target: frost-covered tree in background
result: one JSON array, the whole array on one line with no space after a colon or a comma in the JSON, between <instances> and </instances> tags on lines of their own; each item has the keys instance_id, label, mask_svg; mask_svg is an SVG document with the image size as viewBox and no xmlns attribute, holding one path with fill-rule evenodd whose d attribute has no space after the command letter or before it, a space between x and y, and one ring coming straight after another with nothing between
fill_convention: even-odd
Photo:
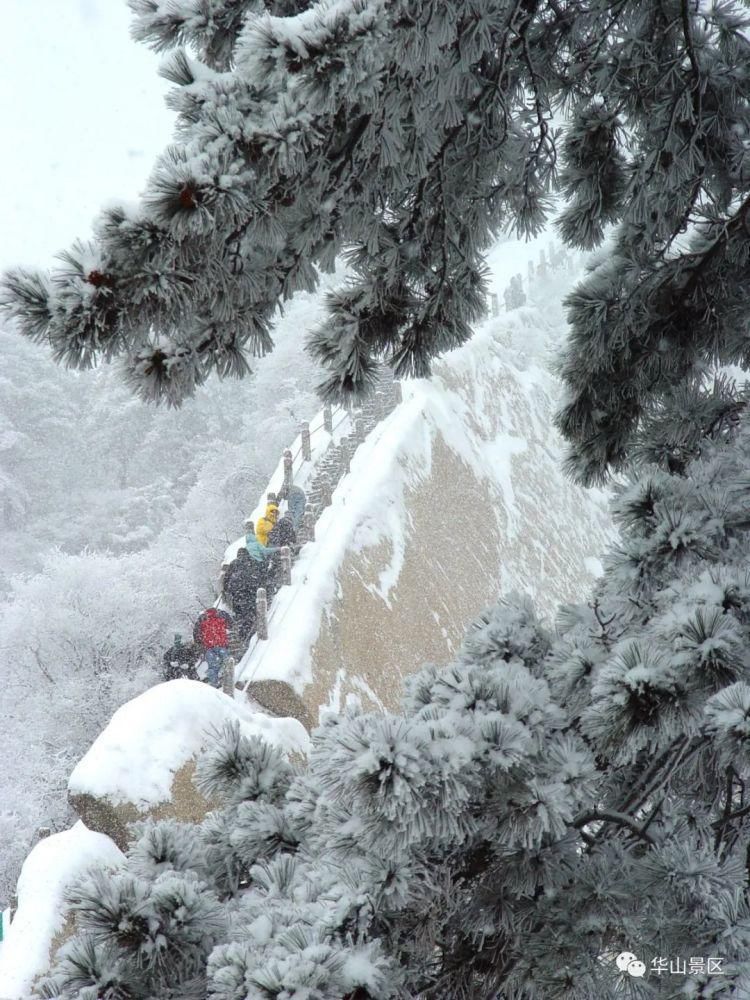
<instances>
[{"instance_id":1,"label":"frost-covered tree in background","mask_svg":"<svg viewBox=\"0 0 750 1000\"><path fill-rule=\"evenodd\" d=\"M93 880L80 893L78 934L57 960L48 994L84 1000L116 981L122 997L171 996L143 966L162 927L169 988L189 987L200 969L199 994L226 1000L385 998L605 998L641 994L646 985L616 967L616 954L628 950L645 959L702 956L720 960L714 969L683 978L648 976L649 995L738 998L750 994L750 903L748 899L750 650L750 520L746 489L750 431L744 428L725 439L707 440L685 475L646 465L618 490L615 511L621 539L589 604L562 608L556 637L539 624L526 598L509 598L476 622L453 665L425 669L408 681L403 713L330 715L315 733L308 767L300 772L263 745L228 731L198 767L202 788L227 804L207 817L198 833L172 823L148 828L131 850L128 870L109 883ZM218 936L195 943L183 966L171 960L172 940L197 932L182 923L124 920L137 903L149 915L169 886L188 881L206 906L221 902L224 924Z\"/></svg>"},{"instance_id":2,"label":"frost-covered tree in background","mask_svg":"<svg viewBox=\"0 0 750 1000\"><path fill-rule=\"evenodd\" d=\"M426 374L432 357L465 341L483 310L483 251L505 225L527 234L541 228L554 190L568 199L558 227L567 245L589 249L600 243L607 225L615 226L612 258L583 283L571 309L574 337L566 374L571 396L560 425L577 448L576 471L587 480L622 462L627 445L643 423L672 408L674 383L716 361L745 360L743 281L747 255L749 41L746 36L745 4L739 2L528 0L340 0L315 4L291 16L291 2L263 11L255 0L216 0L212 2L132 0L135 36L168 55L161 71L177 85L169 101L178 116L175 140L160 159L138 205L109 208L98 217L94 241L70 248L53 274L18 269L6 276L3 297L25 333L51 344L55 358L83 367L102 357L122 357L140 394L177 402L211 373L242 375L249 354L267 351L276 307L299 288L310 288L345 250L353 278L330 298L330 317L311 339L312 349L331 369L323 390L333 394L364 389L377 361L384 359L400 374Z\"/></svg>"},{"instance_id":3,"label":"frost-covered tree in background","mask_svg":"<svg viewBox=\"0 0 750 1000\"><path fill-rule=\"evenodd\" d=\"M521 307L526 304L526 296L523 288L522 277L519 273L512 277L510 282L504 293L505 304L507 312Z\"/></svg>"}]
</instances>

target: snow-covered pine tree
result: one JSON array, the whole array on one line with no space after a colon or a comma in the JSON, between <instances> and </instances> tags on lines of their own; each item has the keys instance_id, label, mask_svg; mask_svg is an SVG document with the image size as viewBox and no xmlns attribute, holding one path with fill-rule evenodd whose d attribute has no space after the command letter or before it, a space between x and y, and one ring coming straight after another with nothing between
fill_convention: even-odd
<instances>
[{"instance_id":1,"label":"snow-covered pine tree","mask_svg":"<svg viewBox=\"0 0 750 1000\"><path fill-rule=\"evenodd\" d=\"M746 558L750 529L747 493L750 429L743 427L726 437L707 441L683 474L648 465L618 490L615 513L621 539L589 604L562 608L555 637L538 622L528 598L509 598L476 622L453 665L425 669L409 681L402 715L330 715L315 733L308 768L296 771L274 751L229 729L198 769L204 789L227 803L192 838L173 824L150 826L130 853L129 871L116 876L114 889L98 882L79 892L79 935L64 949L46 989L69 1000L91 1000L118 969L120 997L170 996L159 983L203 983L208 997L224 1000L352 1000L502 998L592 1000L629 996L741 997L750 995L749 837L750 581ZM190 961L141 985L139 956L151 939L145 922L135 934L115 934L111 894L124 886L155 911L167 877L186 880L210 910L221 899L224 921L220 939L183 928ZM651 975L642 983L614 965L623 950L643 959L703 956L705 970L681 979ZM168 936L163 961L173 963ZM97 967L87 957L104 948Z\"/></svg>"},{"instance_id":2,"label":"snow-covered pine tree","mask_svg":"<svg viewBox=\"0 0 750 1000\"><path fill-rule=\"evenodd\" d=\"M209 815L200 829L173 821L145 822L128 853L126 869L111 876L94 871L69 896L77 922L75 936L61 948L50 975L38 987L39 996L83 1000L144 1000L218 998L335 1000L397 997L401 971L385 956L380 941L358 928L359 911L369 913L368 894L385 877L375 864L370 870L361 851L352 853L351 871L342 871L339 853L329 859L311 833L319 787L293 770L280 753L256 738L242 738L236 726L228 726L199 766L198 781L206 792L224 800L225 807ZM330 801L323 805L333 816L327 829L341 828L344 811ZM343 835L352 841L352 829Z\"/></svg>"},{"instance_id":3,"label":"snow-covered pine tree","mask_svg":"<svg viewBox=\"0 0 750 1000\"><path fill-rule=\"evenodd\" d=\"M404 372L424 372L431 356L464 339L481 307L482 249L507 217L529 231L541 222L558 144L567 199L560 232L568 246L593 247L613 223L615 256L594 269L569 302L574 334L565 369L570 395L560 423L576 449L571 468L588 481L635 455L649 461L617 495L621 542L590 605L562 610L559 638L546 635L523 600L501 606L479 623L452 667L425 670L410 683L403 715L332 717L315 735L309 769L294 775L260 747L227 735L200 771L227 798L227 809L208 818L197 840L163 827L145 833L115 885L84 885L77 900L81 926L44 989L73 1000L201 994L228 1000L541 997L594 998L674 991L674 979L633 980L612 964L623 948L648 956L716 956L723 966L679 984L686 996L750 995L748 876L750 667L747 477L750 432L738 422L747 397L721 378L709 390L705 372L718 361L745 361L741 280L747 257L747 43L741 4L508 2L340 2L315 6L291 19L256 15L226 1L214 11L242 10L243 24L221 17L223 65L203 34L201 62L176 49L166 69L179 84L180 140L159 165L140 208L104 214L93 246L76 248L53 279L24 271L8 276L5 295L27 333L51 341L59 357L76 363L124 353L144 393L178 400L209 371L241 372L243 346L265 349L275 306L348 246L356 280L331 299L331 324L312 341L333 372L326 391L360 390L380 356ZM561 145L550 127L550 115L563 106L572 115ZM163 48L181 39L151 22Z\"/></svg>"},{"instance_id":4,"label":"snow-covered pine tree","mask_svg":"<svg viewBox=\"0 0 750 1000\"><path fill-rule=\"evenodd\" d=\"M590 248L601 242L606 225L617 224L614 259L595 271L572 299L573 345L565 372L571 395L560 425L579 451L574 470L586 480L619 463L642 418L658 409L680 379L705 360L744 360L744 304L741 289L747 254L749 55L744 2L548 0L324 0L294 14L294 0L278 0L266 14L255 0L133 0L135 35L168 55L161 72L177 85L169 101L178 115L175 140L158 162L139 205L107 209L96 222L94 241L70 248L52 275L18 268L5 277L3 299L25 333L50 343L55 357L68 364L87 365L102 357L123 356L133 384L143 396L178 402L213 370L228 376L247 371L246 354L268 350L274 310L295 290L315 286L318 272L345 250L354 278L330 298L330 320L312 337L311 348L331 369L323 391L332 396L365 388L378 360L386 359L399 374L426 374L432 357L466 340L483 310L483 251L504 225L529 234L542 226L553 189L569 200L559 230L569 246Z\"/></svg>"},{"instance_id":5,"label":"snow-covered pine tree","mask_svg":"<svg viewBox=\"0 0 750 1000\"><path fill-rule=\"evenodd\" d=\"M571 337L563 372L569 396L557 423L572 445L568 468L584 483L602 481L611 470L622 469L630 456L644 451L667 468L699 453L685 442L718 431L744 406L720 378L706 391L716 364L748 364L743 286L749 248L750 116L746 74L736 68L747 64L747 3L726 2L710 6L677 0L671 3L640 5L611 46L609 66L599 65L590 102L574 108L564 137L563 191L574 200L559 222L564 241L586 248L600 244L606 223L617 223L605 255L568 298Z\"/></svg>"}]
</instances>

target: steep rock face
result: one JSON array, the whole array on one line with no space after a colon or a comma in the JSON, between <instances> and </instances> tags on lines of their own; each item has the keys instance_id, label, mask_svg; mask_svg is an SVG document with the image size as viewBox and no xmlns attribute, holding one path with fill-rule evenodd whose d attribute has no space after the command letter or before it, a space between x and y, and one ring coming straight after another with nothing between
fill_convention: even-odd
<instances>
[{"instance_id":1,"label":"steep rock face","mask_svg":"<svg viewBox=\"0 0 750 1000\"><path fill-rule=\"evenodd\" d=\"M533 595L542 614L552 615L559 604L582 597L591 586L598 559L612 533L604 493L576 488L562 476L560 442L550 425L559 389L543 355L551 333L538 309L524 309L487 323L471 342L436 365L433 378L404 384L404 403L369 435L318 524L315 545L306 546L293 570L292 585L278 593L267 642L257 643L243 660L237 677L252 686L273 680L290 686L316 720L320 706L339 707L348 694L358 695L366 705L397 709L404 678L426 662L445 663L453 656L471 620L503 592L520 589ZM282 709L295 715L291 700ZM542 359L531 362L527 349Z\"/></svg>"}]
</instances>

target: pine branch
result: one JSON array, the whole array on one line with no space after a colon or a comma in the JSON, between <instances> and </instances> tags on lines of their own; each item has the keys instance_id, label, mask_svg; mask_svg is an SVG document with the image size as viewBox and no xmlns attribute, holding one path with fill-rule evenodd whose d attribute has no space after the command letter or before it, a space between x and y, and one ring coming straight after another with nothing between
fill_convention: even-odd
<instances>
[{"instance_id":1,"label":"pine branch","mask_svg":"<svg viewBox=\"0 0 750 1000\"><path fill-rule=\"evenodd\" d=\"M631 816L612 810L605 809L603 810L594 810L581 814L574 819L572 825L579 829L593 822L613 823L628 829L638 837L644 840L652 846L656 846L656 842Z\"/></svg>"},{"instance_id":2,"label":"pine branch","mask_svg":"<svg viewBox=\"0 0 750 1000\"><path fill-rule=\"evenodd\" d=\"M693 44L690 20L689 4L690 0L681 0L681 13L685 46L695 78L695 85L698 89L700 85L701 75Z\"/></svg>"}]
</instances>

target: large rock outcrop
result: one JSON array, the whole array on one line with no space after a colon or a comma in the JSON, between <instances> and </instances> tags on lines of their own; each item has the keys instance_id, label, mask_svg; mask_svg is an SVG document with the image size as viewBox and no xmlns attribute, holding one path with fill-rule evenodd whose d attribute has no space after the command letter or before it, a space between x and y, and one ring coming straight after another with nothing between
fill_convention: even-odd
<instances>
[{"instance_id":1,"label":"large rock outcrop","mask_svg":"<svg viewBox=\"0 0 750 1000\"><path fill-rule=\"evenodd\" d=\"M174 680L154 687L121 707L74 770L68 783L68 796L73 807L89 828L106 834L124 851L131 838L129 825L136 820L173 818L186 822L200 822L215 804L206 800L193 781L196 760L225 722L237 721L245 735L256 735L292 754L304 754L307 744L306 732L300 722L290 718L271 718L203 683L187 680Z\"/></svg>"},{"instance_id":2,"label":"large rock outcrop","mask_svg":"<svg viewBox=\"0 0 750 1000\"><path fill-rule=\"evenodd\" d=\"M238 680L266 707L316 722L321 706L339 707L348 695L357 695L367 706L394 709L399 705L404 678L426 662L445 663L454 655L471 620L503 593L518 589L532 594L541 613L551 617L559 604L585 596L613 533L604 493L577 488L562 475L562 445L551 424L560 388L548 366L530 358L544 356L548 330L541 310L532 307L489 321L471 342L436 365L431 379L404 383L404 402L366 438L316 526L316 544L305 547L293 569L292 584L276 594L267 642L254 642L238 669ZM261 686L274 684L275 705L264 703Z\"/></svg>"}]
</instances>

